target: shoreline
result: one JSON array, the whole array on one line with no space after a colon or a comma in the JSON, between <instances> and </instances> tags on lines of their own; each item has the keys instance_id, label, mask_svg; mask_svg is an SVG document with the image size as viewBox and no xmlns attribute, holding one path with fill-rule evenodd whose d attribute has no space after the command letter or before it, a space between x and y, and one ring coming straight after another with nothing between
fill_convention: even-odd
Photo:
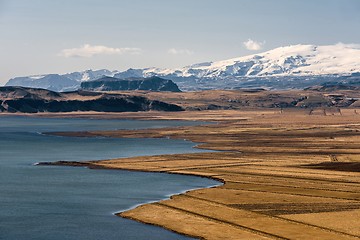
<instances>
[{"instance_id":1,"label":"shoreline","mask_svg":"<svg viewBox=\"0 0 360 240\"><path fill-rule=\"evenodd\" d=\"M225 184L225 182L223 179L210 176L200 175L188 173L176 173L164 171L139 170L135 169L117 168L111 168L103 166L95 165L93 165L93 163L111 160L120 159L125 159L138 158L136 157L127 157L125 158L119 158L103 160L98 160L81 162L77 161L66 161L46 162L42 162L34 163L35 166L58 166L79 167L84 167L93 170L99 169L106 170L117 170L133 172L144 172L157 173L172 174L188 176L193 176L197 177L210 179ZM147 157L166 156L164 155L151 155L147 156L140 156L139 158ZM167 156L172 155L179 155L177 154L167 154ZM210 186L209 188L214 187L216 186L214 184L214 186ZM192 189L191 189L187 191L192 191ZM192 153L187 153L190 154Z\"/></svg>"},{"instance_id":2,"label":"shoreline","mask_svg":"<svg viewBox=\"0 0 360 240\"><path fill-rule=\"evenodd\" d=\"M142 205L116 215L144 223L159 226L184 235L206 239L236 238L253 239L352 239L360 239L360 229L355 225L360 213L360 176L358 172L337 171L336 167L345 162L360 163L359 117L355 115L335 116L306 116L299 111L294 119L294 114L279 114L269 111L264 115L248 112L237 112L237 120L221 122L212 126L198 126L164 129L146 129L119 131L90 131L87 136L118 137L132 138L137 137L165 137L184 139L198 143L201 139L201 148L216 150L222 152L164 155L95 161L91 161L91 167L151 172L162 172L200 176L204 177L222 179L224 184L216 187L194 190L181 194L172 196L167 200ZM305 165L318 164L329 161L335 169L327 170ZM218 118L225 118L220 113L211 112ZM334 155L339 163L332 162ZM338 222L339 216L344 221Z\"/></svg>"},{"instance_id":3,"label":"shoreline","mask_svg":"<svg viewBox=\"0 0 360 240\"><path fill-rule=\"evenodd\" d=\"M136 121L114 121L108 125L107 121L81 121L77 125L77 121L25 118L5 118L1 118L3 125L2 131L4 132L2 142L4 156L3 169L5 184L10 186L8 192L20 195L22 191L13 191L11 184L15 183L18 188L26 191L35 187L36 191L30 191L25 201L21 201L21 196L10 201L8 211L15 209L19 206L23 208L22 203L32 203L36 205L39 201L37 191L43 192L40 202L45 203L51 202L52 208L44 208L40 205L36 208L29 208L44 212L63 212L62 216L52 216L53 221L46 223L56 229L59 225L58 220L70 218L68 223L75 227L79 219L83 219L83 224L70 232L76 236L89 226L103 219L96 228L92 228L85 232L85 236L100 233L105 236L138 236L145 239L152 235L167 239L186 238L171 233L160 228L155 228L112 216L113 212L127 209L138 203L145 203L149 201L165 199L170 195L195 188L213 186L216 182L205 179L171 175L166 174L136 173L121 171L90 171L84 168L75 169L62 167L58 168L51 167L35 168L31 165L36 162L67 160L77 161L96 160L126 156L190 152L200 152L191 148L195 145L190 142L166 140L128 140L115 140L79 139L59 137L41 136L36 131L53 130L77 130L82 129L83 124L89 123L94 129L118 127L128 127L177 125L182 123L156 122L143 123ZM38 231L42 229L37 220L48 218L46 214L36 219L23 219L23 225L32 224L39 226ZM4 236L19 233L10 226L16 226L16 222L10 221L5 229ZM31 235L32 229L27 228L21 231L22 236ZM19 176L12 180L13 171L7 171L14 168ZM2 200L5 204L3 208L6 213L7 198ZM130 146L124 149L120 146ZM118 151L119 146L124 150ZM23 215L19 212L19 219ZM92 217L86 221L88 215ZM162 149L165 144L167 148ZM49 229L49 233L53 231Z\"/></svg>"},{"instance_id":4,"label":"shoreline","mask_svg":"<svg viewBox=\"0 0 360 240\"><path fill-rule=\"evenodd\" d=\"M153 226L160 227L169 231L185 236L193 238L198 238L197 236L189 235L179 231L176 231L172 229L162 225L148 223L138 220L134 218L130 218L122 216L122 213L127 212L147 204L154 204L160 201L169 200L174 196L185 194L189 192L194 191L201 189L206 189L215 188L224 184L225 184L225 180L209 176L202 176L194 174L174 173L169 172L149 171L140 170L122 169L115 169L92 165L91 162L99 162L105 160L98 160L89 162L67 161L47 162L42 162L34 163L35 166L55 166L78 167L84 167L93 170L101 169L102 170L108 170L138 172L156 173L169 174L174 174L186 176L193 176L203 178L205 178L216 181L220 184L208 186L204 188L196 188L184 190L180 192L168 194L163 199L146 202L135 205L123 210L113 212L112 215L119 217L125 218L144 224L152 225Z\"/></svg>"}]
</instances>

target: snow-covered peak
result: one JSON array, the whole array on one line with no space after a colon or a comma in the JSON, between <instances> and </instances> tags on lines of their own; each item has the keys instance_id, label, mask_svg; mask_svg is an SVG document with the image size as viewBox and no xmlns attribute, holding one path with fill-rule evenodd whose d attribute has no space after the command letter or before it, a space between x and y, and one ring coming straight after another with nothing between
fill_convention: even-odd
<instances>
[{"instance_id":1,"label":"snow-covered peak","mask_svg":"<svg viewBox=\"0 0 360 240\"><path fill-rule=\"evenodd\" d=\"M198 77L212 78L228 76L246 77L257 76L255 77L268 76L301 75L347 74L360 71L360 49L359 45L340 43L335 45L320 46L312 45L293 45L284 47L280 47L266 52L226 60L200 64L196 64L179 69L184 76L194 74Z\"/></svg>"},{"instance_id":2,"label":"snow-covered peak","mask_svg":"<svg viewBox=\"0 0 360 240\"><path fill-rule=\"evenodd\" d=\"M322 46L310 45L294 45L281 47L261 53L219 61L194 64L176 69L147 68L143 69L130 69L124 72L120 72L117 76L128 77L149 77L155 75L165 77L191 77L203 79L216 79L220 80L224 78L235 77L255 77L284 76L288 75L297 76L339 74L350 74L356 72L360 72L360 45L337 43L339 44Z\"/></svg>"},{"instance_id":3,"label":"snow-covered peak","mask_svg":"<svg viewBox=\"0 0 360 240\"><path fill-rule=\"evenodd\" d=\"M106 69L97 70L93 70L89 69L81 72L76 72L64 74L62 75L69 78L80 82L84 81L88 81L93 80L99 78L103 76L112 76L117 73L119 72L117 71L110 71Z\"/></svg>"},{"instance_id":4,"label":"snow-covered peak","mask_svg":"<svg viewBox=\"0 0 360 240\"><path fill-rule=\"evenodd\" d=\"M295 45L280 47L261 53L219 61L194 64L180 68L174 69L166 69L153 67L140 69L129 69L125 71L110 71L105 69L99 70L89 70L58 75L40 75L10 79L7 85L13 85L33 87L41 87L56 91L67 90L74 90L80 87L80 82L94 80L104 76L117 77L115 78L148 77L157 76L173 80L178 83L182 89L187 89L230 88L248 81L252 87L254 81L268 81L267 86L271 87L272 83L266 79L274 78L276 82L281 78L283 82L287 79L313 79L315 83L328 80L326 76L351 76L356 73L360 73L360 45L337 43L339 44L322 46L310 45ZM305 86L297 81L293 83L298 87ZM201 87L197 84L204 84ZM211 83L210 87L207 86Z\"/></svg>"},{"instance_id":5,"label":"snow-covered peak","mask_svg":"<svg viewBox=\"0 0 360 240\"><path fill-rule=\"evenodd\" d=\"M75 90L79 88L82 81L88 81L103 77L104 76L112 76L119 72L117 71L111 71L104 69L99 70L87 70L80 72L75 72L63 74L52 74L36 75L24 77L18 77L10 79L5 86L22 86L27 87L42 88L51 90L56 91L70 91Z\"/></svg>"}]
</instances>

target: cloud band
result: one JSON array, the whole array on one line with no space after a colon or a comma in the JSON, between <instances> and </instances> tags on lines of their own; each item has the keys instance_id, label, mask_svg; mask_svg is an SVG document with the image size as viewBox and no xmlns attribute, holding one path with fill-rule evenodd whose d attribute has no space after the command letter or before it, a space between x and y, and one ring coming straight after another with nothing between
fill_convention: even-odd
<instances>
[{"instance_id":1,"label":"cloud band","mask_svg":"<svg viewBox=\"0 0 360 240\"><path fill-rule=\"evenodd\" d=\"M81 57L88 58L92 57L96 55L112 55L133 54L140 54L142 49L138 48L113 48L100 45L96 45L84 44L84 45L78 48L63 49L58 55L58 56L67 57L65 58L74 57Z\"/></svg>"}]
</instances>

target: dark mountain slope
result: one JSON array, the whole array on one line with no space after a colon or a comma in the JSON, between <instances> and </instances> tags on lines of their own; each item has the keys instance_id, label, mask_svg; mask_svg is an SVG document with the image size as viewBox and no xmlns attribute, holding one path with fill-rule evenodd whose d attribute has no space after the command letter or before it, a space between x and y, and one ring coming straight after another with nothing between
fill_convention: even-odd
<instances>
[{"instance_id":1,"label":"dark mountain slope","mask_svg":"<svg viewBox=\"0 0 360 240\"><path fill-rule=\"evenodd\" d=\"M183 109L176 105L154 100L149 100L147 97L118 94L113 94L79 91L64 93L59 93L42 89L36 89L20 87L0 87L0 112L22 112L26 113L47 112L60 112L83 111L116 112L124 112L147 111L153 110L164 111L182 111Z\"/></svg>"},{"instance_id":2,"label":"dark mountain slope","mask_svg":"<svg viewBox=\"0 0 360 240\"><path fill-rule=\"evenodd\" d=\"M125 91L134 90L157 91L163 91L176 92L180 92L180 90L176 84L173 81L157 77L143 78L138 78L120 79L112 77L103 77L96 80L84 82L81 83L81 88L85 90L108 91Z\"/></svg>"}]
</instances>

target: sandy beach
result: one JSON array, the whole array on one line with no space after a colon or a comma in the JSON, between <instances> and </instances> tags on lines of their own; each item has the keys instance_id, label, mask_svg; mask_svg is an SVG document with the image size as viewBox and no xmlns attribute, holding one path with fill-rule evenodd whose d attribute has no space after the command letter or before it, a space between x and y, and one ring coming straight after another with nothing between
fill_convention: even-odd
<instances>
[{"instance_id":1,"label":"sandy beach","mask_svg":"<svg viewBox=\"0 0 360 240\"><path fill-rule=\"evenodd\" d=\"M191 191L156 203L146 204L117 215L149 224L158 225L176 232L203 239L360 239L359 218L360 214L360 116L350 109L343 109L340 114L331 113L324 115L322 110L316 111L311 115L302 110L293 110L281 111L268 110L183 112L179 113L124 113L101 117L144 119L170 119L215 121L219 123L200 126L139 130L56 133L60 135L81 136L99 136L132 138L136 137L157 138L166 137L191 140L200 144L196 147L218 151L209 153L179 154L96 161L90 161L83 164L92 168L107 168L195 175L213 178L224 182L223 186ZM74 163L60 163L68 166ZM87 117L97 115L88 113Z\"/></svg>"}]
</instances>

